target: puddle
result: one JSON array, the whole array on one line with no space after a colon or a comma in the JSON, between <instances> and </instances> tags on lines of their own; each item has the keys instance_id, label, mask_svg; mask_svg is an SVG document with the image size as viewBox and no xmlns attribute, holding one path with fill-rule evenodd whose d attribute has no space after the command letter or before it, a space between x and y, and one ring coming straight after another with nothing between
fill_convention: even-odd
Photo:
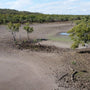
<instances>
[{"instance_id":1,"label":"puddle","mask_svg":"<svg viewBox=\"0 0 90 90\"><path fill-rule=\"evenodd\" d=\"M66 33L60 33L60 35L64 35L67 36L71 34Z\"/></svg>"}]
</instances>

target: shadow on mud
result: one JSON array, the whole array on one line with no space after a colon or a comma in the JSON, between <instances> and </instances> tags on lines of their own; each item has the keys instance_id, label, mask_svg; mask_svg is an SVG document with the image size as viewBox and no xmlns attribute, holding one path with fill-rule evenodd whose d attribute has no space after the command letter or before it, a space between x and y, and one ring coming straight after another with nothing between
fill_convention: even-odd
<instances>
[{"instance_id":1,"label":"shadow on mud","mask_svg":"<svg viewBox=\"0 0 90 90\"><path fill-rule=\"evenodd\" d=\"M47 41L49 39L43 39L45 38L41 39L34 39L26 40L22 40L22 43L28 43L31 44L29 43L33 44L38 43L43 41Z\"/></svg>"},{"instance_id":2,"label":"shadow on mud","mask_svg":"<svg viewBox=\"0 0 90 90\"><path fill-rule=\"evenodd\" d=\"M60 53L63 52L69 51L71 49L66 48L68 49L64 48L59 48L55 46L51 46L39 44L41 43L38 42L45 41L48 39L38 39L35 41L32 40L28 41L23 41L22 43L18 43L15 45L19 48L18 49L24 50L22 49L30 49L32 51L40 51L51 52L55 52L59 53L60 51Z\"/></svg>"},{"instance_id":3,"label":"shadow on mud","mask_svg":"<svg viewBox=\"0 0 90 90\"><path fill-rule=\"evenodd\" d=\"M90 53L90 50L86 51L82 51L78 52L83 54L84 53Z\"/></svg>"},{"instance_id":4,"label":"shadow on mud","mask_svg":"<svg viewBox=\"0 0 90 90\"><path fill-rule=\"evenodd\" d=\"M82 54L86 53L90 54L90 48L86 48L86 49L77 50L78 53Z\"/></svg>"}]
</instances>

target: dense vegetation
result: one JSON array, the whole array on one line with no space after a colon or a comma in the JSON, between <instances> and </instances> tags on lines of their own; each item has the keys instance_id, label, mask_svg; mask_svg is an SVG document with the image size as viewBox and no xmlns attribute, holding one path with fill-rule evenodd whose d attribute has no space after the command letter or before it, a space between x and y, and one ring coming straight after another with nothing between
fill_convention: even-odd
<instances>
[{"instance_id":1,"label":"dense vegetation","mask_svg":"<svg viewBox=\"0 0 90 90\"><path fill-rule=\"evenodd\" d=\"M12 9L0 9L0 14L19 14L17 15L22 14L27 14L25 15L30 14L41 14L39 13L34 13L26 11L20 11Z\"/></svg>"},{"instance_id":2,"label":"dense vegetation","mask_svg":"<svg viewBox=\"0 0 90 90\"><path fill-rule=\"evenodd\" d=\"M90 15L52 15L37 13L33 13L25 11L20 11L8 9L0 9L0 24L5 24L9 22L16 23L22 23L31 22L29 23L36 22L42 23L45 22L56 22L65 21L80 20L85 19L83 18L90 19Z\"/></svg>"},{"instance_id":3,"label":"dense vegetation","mask_svg":"<svg viewBox=\"0 0 90 90\"><path fill-rule=\"evenodd\" d=\"M82 20L78 22L72 29L67 32L70 33L70 36L73 41L74 41L71 47L74 49L79 47L80 44L83 46L89 47L87 45L90 41L90 22L87 20L82 21L84 20Z\"/></svg>"}]
</instances>

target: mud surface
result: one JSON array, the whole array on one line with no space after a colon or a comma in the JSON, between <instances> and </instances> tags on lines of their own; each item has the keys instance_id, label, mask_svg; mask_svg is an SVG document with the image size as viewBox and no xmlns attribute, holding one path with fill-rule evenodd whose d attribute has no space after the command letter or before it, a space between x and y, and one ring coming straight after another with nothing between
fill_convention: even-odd
<instances>
[{"instance_id":1,"label":"mud surface","mask_svg":"<svg viewBox=\"0 0 90 90\"><path fill-rule=\"evenodd\" d=\"M9 32L8 31L5 25L1 25L0 28L0 90L90 90L89 85L90 87L90 54L89 49L85 52L74 51L70 49L70 47L71 43L61 42L56 42L48 40L48 36L58 36L58 34L56 33L63 32L67 32L71 27L72 29L71 23L49 23L47 24L33 24L34 28L35 31L31 34L30 33L30 38L33 39L41 39L44 41L40 41L36 44L35 48L33 45L26 43L23 45L18 48L13 42L11 33ZM19 42L27 39L27 35L25 31L21 30L24 28L22 26L20 29L20 33L17 33L17 39Z\"/></svg>"}]
</instances>

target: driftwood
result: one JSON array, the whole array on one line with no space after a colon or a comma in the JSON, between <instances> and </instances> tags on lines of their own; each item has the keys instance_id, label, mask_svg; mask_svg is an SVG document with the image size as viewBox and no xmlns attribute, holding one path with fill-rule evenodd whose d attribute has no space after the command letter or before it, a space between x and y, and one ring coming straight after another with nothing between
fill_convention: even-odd
<instances>
[{"instance_id":1,"label":"driftwood","mask_svg":"<svg viewBox=\"0 0 90 90\"><path fill-rule=\"evenodd\" d=\"M75 71L72 75L72 77L71 77L74 82L76 81L75 75L78 73L80 73L77 71ZM84 70L79 71L84 73L88 73L86 72L88 71Z\"/></svg>"},{"instance_id":2,"label":"driftwood","mask_svg":"<svg viewBox=\"0 0 90 90\"><path fill-rule=\"evenodd\" d=\"M71 79L75 82L76 80L75 76L78 72L79 71L75 71L72 75Z\"/></svg>"},{"instance_id":3,"label":"driftwood","mask_svg":"<svg viewBox=\"0 0 90 90\"><path fill-rule=\"evenodd\" d=\"M68 75L68 73L64 74L63 77L62 75L58 81L62 80L62 79Z\"/></svg>"}]
</instances>

